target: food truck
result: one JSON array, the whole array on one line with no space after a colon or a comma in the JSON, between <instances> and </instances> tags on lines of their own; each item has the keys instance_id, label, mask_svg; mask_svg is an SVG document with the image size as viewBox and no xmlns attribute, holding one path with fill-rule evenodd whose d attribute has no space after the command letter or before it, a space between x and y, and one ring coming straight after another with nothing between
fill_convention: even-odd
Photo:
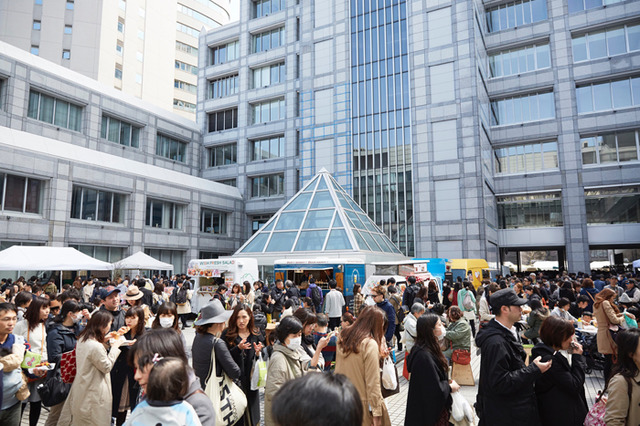
<instances>
[{"instance_id":1,"label":"food truck","mask_svg":"<svg viewBox=\"0 0 640 426\"><path fill-rule=\"evenodd\" d=\"M491 278L489 266L486 260L482 259L451 259L447 264L447 268L451 271L454 283L459 276L463 279L467 279L472 282L474 288L478 288L482 283L482 280Z\"/></svg>"},{"instance_id":2,"label":"food truck","mask_svg":"<svg viewBox=\"0 0 640 426\"><path fill-rule=\"evenodd\" d=\"M194 294L191 300L192 311L197 313L205 304L209 302L219 285L224 284L230 289L234 283L242 284L244 281L248 281L252 284L259 279L258 272L258 266L256 258L239 258L199 259L193 259L189 261L187 274L195 280Z\"/></svg>"},{"instance_id":3,"label":"food truck","mask_svg":"<svg viewBox=\"0 0 640 426\"><path fill-rule=\"evenodd\" d=\"M367 278L366 284L363 290L363 295L368 295L372 286L377 285L381 279L386 279L393 277L396 281L396 285L404 290L406 287L406 278L410 276L415 276L419 281L427 282L430 280L435 280L440 290L442 289L442 285L444 270L443 266L442 277L431 272L430 259L411 259L409 260L401 261L373 262L374 269L374 273ZM435 265L440 265L437 261ZM434 259L438 261L441 259Z\"/></svg>"},{"instance_id":4,"label":"food truck","mask_svg":"<svg viewBox=\"0 0 640 426\"><path fill-rule=\"evenodd\" d=\"M311 258L307 259L281 259L274 262L275 279L290 280L296 284L301 290L305 290L308 286L308 279L313 276L317 285L321 288L325 295L329 290L328 282L332 279L336 280L338 289L341 290L348 305L349 301L353 296L353 286L357 283L363 286L365 282L365 265L363 260L356 259L326 258Z\"/></svg>"}]
</instances>

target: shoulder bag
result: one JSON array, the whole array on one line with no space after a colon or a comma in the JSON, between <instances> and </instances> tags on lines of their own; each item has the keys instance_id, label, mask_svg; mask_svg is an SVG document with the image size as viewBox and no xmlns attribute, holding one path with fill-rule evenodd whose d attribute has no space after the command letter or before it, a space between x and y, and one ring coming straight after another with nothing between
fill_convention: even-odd
<instances>
[{"instance_id":1,"label":"shoulder bag","mask_svg":"<svg viewBox=\"0 0 640 426\"><path fill-rule=\"evenodd\" d=\"M65 401L70 391L71 385L72 384L63 382L59 371L57 368L54 370L49 372L43 383L39 384L36 389L38 394L39 395L44 406L49 407L59 404Z\"/></svg>"},{"instance_id":2,"label":"shoulder bag","mask_svg":"<svg viewBox=\"0 0 640 426\"><path fill-rule=\"evenodd\" d=\"M60 372L63 383L73 383L76 375L76 349L74 348L73 350L66 352L61 355L60 368Z\"/></svg>"},{"instance_id":3,"label":"shoulder bag","mask_svg":"<svg viewBox=\"0 0 640 426\"><path fill-rule=\"evenodd\" d=\"M205 393L212 402L216 416L216 425L221 425L230 426L235 424L243 415L247 406L247 399L241 388L234 383L223 370L221 378L216 375L216 369L215 348L211 356L211 366L205 388ZM214 349L216 339L214 337Z\"/></svg>"}]
</instances>

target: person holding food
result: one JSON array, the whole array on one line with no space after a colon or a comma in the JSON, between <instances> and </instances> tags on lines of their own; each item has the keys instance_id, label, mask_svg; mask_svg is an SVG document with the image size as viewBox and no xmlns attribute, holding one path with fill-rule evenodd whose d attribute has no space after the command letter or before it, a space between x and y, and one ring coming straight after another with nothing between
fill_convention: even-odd
<instances>
[{"instance_id":1,"label":"person holding food","mask_svg":"<svg viewBox=\"0 0 640 426\"><path fill-rule=\"evenodd\" d=\"M116 420L116 425L120 426L124 424L129 410L133 411L137 404L140 387L134 378L135 370L128 362L130 347L145 331L145 311L143 307L139 306L133 306L125 312L125 320L126 326L123 328L125 341L121 346L121 352L117 359L111 371L112 397L112 415Z\"/></svg>"},{"instance_id":2,"label":"person holding food","mask_svg":"<svg viewBox=\"0 0 640 426\"><path fill-rule=\"evenodd\" d=\"M111 379L109 374L121 352L120 347L125 340L123 335L128 331L125 327L113 332L109 331L112 325L113 317L111 313L100 310L92 316L86 327L79 336L76 348L77 373L57 426L81 425L86 426L103 426L111 424L112 404Z\"/></svg>"}]
</instances>

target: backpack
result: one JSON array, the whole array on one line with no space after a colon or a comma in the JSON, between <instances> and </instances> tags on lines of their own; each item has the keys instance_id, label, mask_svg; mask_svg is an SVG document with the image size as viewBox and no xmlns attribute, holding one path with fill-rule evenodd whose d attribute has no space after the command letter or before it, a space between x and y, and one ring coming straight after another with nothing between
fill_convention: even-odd
<instances>
[{"instance_id":1,"label":"backpack","mask_svg":"<svg viewBox=\"0 0 640 426\"><path fill-rule=\"evenodd\" d=\"M462 304L465 309L466 310L470 310L468 311L474 310L474 304L471 296L471 292L467 290L467 291L463 299L463 303Z\"/></svg>"},{"instance_id":2,"label":"backpack","mask_svg":"<svg viewBox=\"0 0 640 426\"><path fill-rule=\"evenodd\" d=\"M175 302L177 305L186 304L187 300L187 290L183 287L182 291L177 288L174 290L175 294Z\"/></svg>"},{"instance_id":3,"label":"backpack","mask_svg":"<svg viewBox=\"0 0 640 426\"><path fill-rule=\"evenodd\" d=\"M315 306L318 307L322 304L322 295L321 291L317 285L313 287L312 286L311 297L312 301Z\"/></svg>"}]
</instances>

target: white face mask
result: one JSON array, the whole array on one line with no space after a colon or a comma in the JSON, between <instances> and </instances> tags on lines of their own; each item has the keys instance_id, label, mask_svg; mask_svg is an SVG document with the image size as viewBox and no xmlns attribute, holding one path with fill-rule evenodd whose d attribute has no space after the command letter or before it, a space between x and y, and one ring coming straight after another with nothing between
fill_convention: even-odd
<instances>
[{"instance_id":1,"label":"white face mask","mask_svg":"<svg viewBox=\"0 0 640 426\"><path fill-rule=\"evenodd\" d=\"M366 304L364 305L371 306L376 305L374 299L370 296L366 298L364 302Z\"/></svg>"},{"instance_id":2,"label":"white face mask","mask_svg":"<svg viewBox=\"0 0 640 426\"><path fill-rule=\"evenodd\" d=\"M160 319L159 317L159 322L162 328L169 328L173 327L174 320L173 318L161 317Z\"/></svg>"},{"instance_id":3,"label":"white face mask","mask_svg":"<svg viewBox=\"0 0 640 426\"><path fill-rule=\"evenodd\" d=\"M440 329L441 333L439 337L438 335L438 340L443 340L445 338L446 332L446 327L445 329L444 325L440 325Z\"/></svg>"},{"instance_id":4,"label":"white face mask","mask_svg":"<svg viewBox=\"0 0 640 426\"><path fill-rule=\"evenodd\" d=\"M303 337L299 336L290 339L290 343L286 346L290 349L295 351L301 347L302 338Z\"/></svg>"},{"instance_id":5,"label":"white face mask","mask_svg":"<svg viewBox=\"0 0 640 426\"><path fill-rule=\"evenodd\" d=\"M75 315L73 319L74 324L79 322L81 321L83 317L81 313L80 313L76 315Z\"/></svg>"}]
</instances>

